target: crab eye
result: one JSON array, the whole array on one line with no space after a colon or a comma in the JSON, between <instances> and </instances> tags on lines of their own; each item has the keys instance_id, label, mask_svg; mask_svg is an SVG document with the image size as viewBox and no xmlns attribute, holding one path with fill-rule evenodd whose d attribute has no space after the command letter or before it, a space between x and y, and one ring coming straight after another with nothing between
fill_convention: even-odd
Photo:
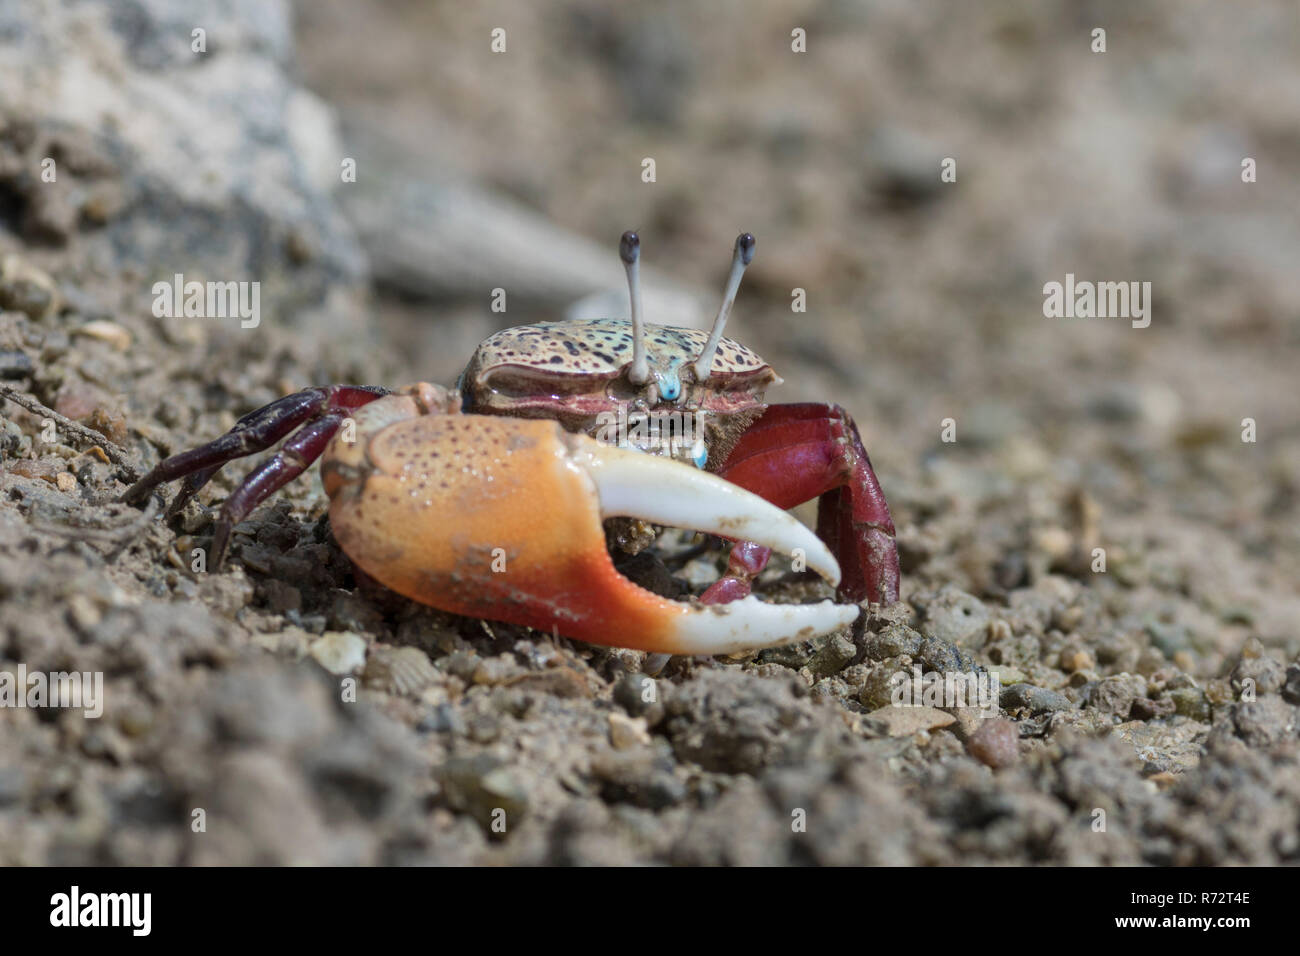
<instances>
[{"instance_id":1,"label":"crab eye","mask_svg":"<svg viewBox=\"0 0 1300 956\"><path fill-rule=\"evenodd\" d=\"M682 363L682 359L674 359L666 372L656 374L660 395L664 400L674 401L681 395L681 383L678 369Z\"/></svg>"}]
</instances>

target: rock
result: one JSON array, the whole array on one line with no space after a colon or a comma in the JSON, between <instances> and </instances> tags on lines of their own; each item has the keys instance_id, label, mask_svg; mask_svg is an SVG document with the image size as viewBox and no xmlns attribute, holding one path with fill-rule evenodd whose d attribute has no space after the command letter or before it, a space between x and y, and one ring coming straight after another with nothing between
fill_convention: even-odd
<instances>
[{"instance_id":1,"label":"rock","mask_svg":"<svg viewBox=\"0 0 1300 956\"><path fill-rule=\"evenodd\" d=\"M240 861L245 864L273 862L282 865L322 865L328 862L329 831L307 785L294 768L267 752L255 750L226 754L213 769L211 788L205 792L206 825L229 833L229 839L217 841L196 839L193 860L197 866Z\"/></svg>"},{"instance_id":2,"label":"rock","mask_svg":"<svg viewBox=\"0 0 1300 956\"><path fill-rule=\"evenodd\" d=\"M447 703L439 703L428 714L423 717L417 726L417 730L425 732L450 733L456 735L463 735L466 731L466 724L454 707Z\"/></svg>"},{"instance_id":3,"label":"rock","mask_svg":"<svg viewBox=\"0 0 1300 956\"><path fill-rule=\"evenodd\" d=\"M442 788L442 801L452 809L468 813L490 832L494 822L501 819L507 828L517 824L529 807L528 793L512 770L498 758L485 753L470 757L453 757L434 770L434 776Z\"/></svg>"},{"instance_id":4,"label":"rock","mask_svg":"<svg viewBox=\"0 0 1300 956\"><path fill-rule=\"evenodd\" d=\"M25 378L33 372L34 366L30 357L22 351L0 349L0 379L11 380L16 380Z\"/></svg>"},{"instance_id":5,"label":"rock","mask_svg":"<svg viewBox=\"0 0 1300 956\"><path fill-rule=\"evenodd\" d=\"M1087 696L1086 705L1104 713L1127 717L1136 699L1145 697L1147 693L1147 682L1140 676L1126 673L1105 678L1093 685Z\"/></svg>"},{"instance_id":6,"label":"rock","mask_svg":"<svg viewBox=\"0 0 1300 956\"><path fill-rule=\"evenodd\" d=\"M945 709L955 717L955 723L952 728L960 740L967 741L990 719L988 712L976 707L955 707Z\"/></svg>"},{"instance_id":7,"label":"rock","mask_svg":"<svg viewBox=\"0 0 1300 956\"><path fill-rule=\"evenodd\" d=\"M956 645L982 646L987 635L990 615L986 606L975 596L951 587L945 587L924 606L922 618L922 631L943 642Z\"/></svg>"},{"instance_id":8,"label":"rock","mask_svg":"<svg viewBox=\"0 0 1300 956\"><path fill-rule=\"evenodd\" d=\"M877 661L906 655L913 656L917 654L924 641L924 635L905 624L890 624L878 633L869 634L864 641L865 654L868 659Z\"/></svg>"},{"instance_id":9,"label":"rock","mask_svg":"<svg viewBox=\"0 0 1300 956\"><path fill-rule=\"evenodd\" d=\"M633 718L612 710L608 715L610 743L616 750L624 750L636 746L648 746L651 742L651 738L648 732L646 722L643 718Z\"/></svg>"},{"instance_id":10,"label":"rock","mask_svg":"<svg viewBox=\"0 0 1300 956\"><path fill-rule=\"evenodd\" d=\"M477 654L470 651L457 651L440 660L441 667L448 673L470 684L478 666L480 659Z\"/></svg>"},{"instance_id":11,"label":"rock","mask_svg":"<svg viewBox=\"0 0 1300 956\"><path fill-rule=\"evenodd\" d=\"M1144 628L1157 648L1168 657L1186 649L1190 646L1190 638L1185 627L1153 620L1144 624Z\"/></svg>"},{"instance_id":12,"label":"rock","mask_svg":"<svg viewBox=\"0 0 1300 956\"><path fill-rule=\"evenodd\" d=\"M1177 711L1175 702L1166 697L1158 699L1140 698L1135 699L1131 706L1129 717L1136 720L1149 720L1171 716Z\"/></svg>"},{"instance_id":13,"label":"rock","mask_svg":"<svg viewBox=\"0 0 1300 956\"><path fill-rule=\"evenodd\" d=\"M31 320L41 320L55 310L59 301L55 283L51 277L16 255L8 255L0 263L0 310L8 310L25 313Z\"/></svg>"},{"instance_id":14,"label":"rock","mask_svg":"<svg viewBox=\"0 0 1300 956\"><path fill-rule=\"evenodd\" d=\"M1092 670L1097 664L1087 652L1080 650L1070 650L1062 652L1060 664L1062 669L1070 673L1081 671Z\"/></svg>"},{"instance_id":15,"label":"rock","mask_svg":"<svg viewBox=\"0 0 1300 956\"><path fill-rule=\"evenodd\" d=\"M1251 747L1269 746L1286 739L1294 739L1297 725L1296 710L1276 695L1269 695L1252 702L1239 702L1231 705L1232 722L1237 735Z\"/></svg>"},{"instance_id":16,"label":"rock","mask_svg":"<svg viewBox=\"0 0 1300 956\"><path fill-rule=\"evenodd\" d=\"M629 673L623 675L616 683L613 692L613 700L630 715L635 717L644 714L648 708L658 700L657 686L654 679L643 674Z\"/></svg>"},{"instance_id":17,"label":"rock","mask_svg":"<svg viewBox=\"0 0 1300 956\"><path fill-rule=\"evenodd\" d=\"M310 645L309 654L323 667L331 673L339 676L354 673L365 665L367 646L365 640L358 635L348 632L327 632Z\"/></svg>"},{"instance_id":18,"label":"rock","mask_svg":"<svg viewBox=\"0 0 1300 956\"><path fill-rule=\"evenodd\" d=\"M592 759L591 774L600 785L601 797L610 804L625 803L653 810L659 810L682 802L688 795L686 787L672 772L672 761L661 758L652 748L637 748L602 754Z\"/></svg>"},{"instance_id":19,"label":"rock","mask_svg":"<svg viewBox=\"0 0 1300 956\"><path fill-rule=\"evenodd\" d=\"M922 731L938 729L952 725L957 720L953 715L936 708L921 706L895 706L891 704L877 709L867 715L867 719L881 728L884 734L891 737L906 737Z\"/></svg>"},{"instance_id":20,"label":"rock","mask_svg":"<svg viewBox=\"0 0 1300 956\"><path fill-rule=\"evenodd\" d=\"M1207 684L1204 691L1205 696L1210 703L1216 705L1227 704L1232 702L1237 698L1230 680L1222 678L1213 678Z\"/></svg>"},{"instance_id":21,"label":"rock","mask_svg":"<svg viewBox=\"0 0 1300 956\"><path fill-rule=\"evenodd\" d=\"M1024 683L1017 683L1003 689L1000 696L1000 704L1003 709L1010 710L1017 708L1024 708L1035 714L1039 713L1071 710L1074 706L1068 698L1058 692Z\"/></svg>"},{"instance_id":22,"label":"rock","mask_svg":"<svg viewBox=\"0 0 1300 956\"><path fill-rule=\"evenodd\" d=\"M27 478L43 480L56 485L59 474L65 474L64 465L60 460L49 457L37 459L25 459L6 463L6 469L12 474Z\"/></svg>"},{"instance_id":23,"label":"rock","mask_svg":"<svg viewBox=\"0 0 1300 956\"><path fill-rule=\"evenodd\" d=\"M1202 745L1206 727L1190 721L1181 721L1176 724L1150 723L1142 721L1129 721L1110 727L1110 736L1128 743L1143 764L1145 774L1167 771L1178 773L1192 770L1199 765L1203 750Z\"/></svg>"},{"instance_id":24,"label":"rock","mask_svg":"<svg viewBox=\"0 0 1300 956\"><path fill-rule=\"evenodd\" d=\"M367 263L353 232L333 203L329 192L341 184L340 161L345 155L330 108L295 81L291 11L285 1L206 0L198 6L164 0L121 7L110 0L90 0L52 16L43 0L6 0L0 19L7 68L0 74L0 114L25 117L40 109L22 137L0 138L0 187L27 211L20 228L30 241L64 243L75 231L82 242L77 254L143 275L141 290L179 273L199 279L263 281L262 309L271 295L287 306L276 311L291 321L310 312L314 322L337 320L340 334L347 334L348 309L316 310L330 290L360 283ZM40 285L11 283L0 296L36 319L57 306ZM59 157L57 191L30 174L48 156ZM292 254L292 234L308 235L316 255L307 263ZM189 43L192 29L206 23L210 50L195 54Z\"/></svg>"},{"instance_id":25,"label":"rock","mask_svg":"<svg viewBox=\"0 0 1300 956\"><path fill-rule=\"evenodd\" d=\"M589 680L579 671L571 667L560 666L549 668L545 671L524 673L507 681L507 686L568 699L576 699L591 698L595 692Z\"/></svg>"},{"instance_id":26,"label":"rock","mask_svg":"<svg viewBox=\"0 0 1300 956\"><path fill-rule=\"evenodd\" d=\"M115 349L122 352L129 351L132 341L130 333L124 328L116 323L105 320L94 320L76 329L74 333L108 343Z\"/></svg>"},{"instance_id":27,"label":"rock","mask_svg":"<svg viewBox=\"0 0 1300 956\"><path fill-rule=\"evenodd\" d=\"M1025 672L1016 667L1004 664L1000 665L994 665L990 667L990 672L998 677L999 681L1004 687L1015 684L1024 682L1028 679Z\"/></svg>"},{"instance_id":28,"label":"rock","mask_svg":"<svg viewBox=\"0 0 1300 956\"><path fill-rule=\"evenodd\" d=\"M111 441L120 444L126 440L126 423L120 404L99 387L82 381L73 380L65 383L59 390L55 398L54 409L58 413L98 431Z\"/></svg>"},{"instance_id":29,"label":"rock","mask_svg":"<svg viewBox=\"0 0 1300 956\"><path fill-rule=\"evenodd\" d=\"M299 611L302 606L302 595L300 590L287 582L277 578L270 578L261 583L259 590L267 607L272 613L281 614L291 611Z\"/></svg>"},{"instance_id":30,"label":"rock","mask_svg":"<svg viewBox=\"0 0 1300 956\"><path fill-rule=\"evenodd\" d=\"M792 673L788 679L755 680L751 675L730 669L704 671L681 685L661 687L666 718L658 730L667 735L679 760L691 761L708 770L730 773L755 773L799 747L800 734L822 723L837 720L828 708L815 708L807 699L808 690L804 682Z\"/></svg>"},{"instance_id":31,"label":"rock","mask_svg":"<svg viewBox=\"0 0 1300 956\"><path fill-rule=\"evenodd\" d=\"M915 655L915 659L924 671L933 671L941 673L974 673L983 670L969 653L950 643L933 638L925 638Z\"/></svg>"},{"instance_id":32,"label":"rock","mask_svg":"<svg viewBox=\"0 0 1300 956\"><path fill-rule=\"evenodd\" d=\"M1285 681L1282 691L1283 698L1289 703L1300 706L1300 664L1293 663L1287 668Z\"/></svg>"},{"instance_id":33,"label":"rock","mask_svg":"<svg viewBox=\"0 0 1300 956\"><path fill-rule=\"evenodd\" d=\"M1240 693L1246 685L1246 681L1253 682L1255 693L1259 695L1278 693L1287 681L1286 666L1270 657L1262 656L1247 656L1244 650L1242 658L1232 672L1230 679L1235 689Z\"/></svg>"},{"instance_id":34,"label":"rock","mask_svg":"<svg viewBox=\"0 0 1300 956\"><path fill-rule=\"evenodd\" d=\"M894 693L900 681L913 679L912 673L902 667L903 659L894 662L884 661L873 667L862 681L857 696L859 701L863 706L873 710L891 705L894 699Z\"/></svg>"},{"instance_id":35,"label":"rock","mask_svg":"<svg viewBox=\"0 0 1300 956\"><path fill-rule=\"evenodd\" d=\"M1203 690L1197 687L1181 687L1168 691L1165 696L1173 703L1175 713L1198 721L1209 722L1211 713L1210 704Z\"/></svg>"},{"instance_id":36,"label":"rock","mask_svg":"<svg viewBox=\"0 0 1300 956\"><path fill-rule=\"evenodd\" d=\"M519 676L522 672L513 655L507 653L479 660L470 677L472 683L490 686L506 683L512 678Z\"/></svg>"},{"instance_id":37,"label":"rock","mask_svg":"<svg viewBox=\"0 0 1300 956\"><path fill-rule=\"evenodd\" d=\"M856 655L857 649L851 641L841 634L836 633L816 640L820 645L805 665L815 679L819 679L837 673L850 663Z\"/></svg>"},{"instance_id":38,"label":"rock","mask_svg":"<svg viewBox=\"0 0 1300 956\"><path fill-rule=\"evenodd\" d=\"M774 664L794 670L798 670L807 664L814 652L814 646L812 641L798 641L763 650L759 653L758 660L764 664Z\"/></svg>"},{"instance_id":39,"label":"rock","mask_svg":"<svg viewBox=\"0 0 1300 956\"><path fill-rule=\"evenodd\" d=\"M995 768L1010 766L1019 760L1019 733L1015 724L1011 721L1003 719L993 719L984 722L967 741L967 748L970 754L988 766Z\"/></svg>"},{"instance_id":40,"label":"rock","mask_svg":"<svg viewBox=\"0 0 1300 956\"><path fill-rule=\"evenodd\" d=\"M1178 782L1179 775L1170 771L1161 771L1146 777L1148 781L1156 785L1159 790L1163 791L1168 789Z\"/></svg>"}]
</instances>

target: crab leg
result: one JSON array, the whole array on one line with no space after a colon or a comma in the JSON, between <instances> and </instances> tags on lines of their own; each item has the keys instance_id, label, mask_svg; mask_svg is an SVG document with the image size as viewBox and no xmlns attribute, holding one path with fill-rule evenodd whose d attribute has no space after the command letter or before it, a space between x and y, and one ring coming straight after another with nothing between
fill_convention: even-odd
<instances>
[{"instance_id":1,"label":"crab leg","mask_svg":"<svg viewBox=\"0 0 1300 956\"><path fill-rule=\"evenodd\" d=\"M321 454L344 420L344 414L332 413L312 421L293 434L275 454L248 474L234 492L225 500L215 523L210 562L212 568L219 568L224 560L233 528L261 503L286 484L302 474Z\"/></svg>"},{"instance_id":2,"label":"crab leg","mask_svg":"<svg viewBox=\"0 0 1300 956\"><path fill-rule=\"evenodd\" d=\"M858 608L825 602L813 605L768 605L752 597L715 607L674 602L645 591L617 573L606 550L602 519L619 514L749 540L786 553L801 548L809 566L837 584L840 569L830 552L813 533L781 509L724 480L675 461L626 450L567 432L553 421L427 412L438 403L405 393L375 402L356 413L358 441L350 446L335 438L327 452L322 474L331 497L331 527L341 546L370 577L413 599L456 613L517 623L600 644L679 654L720 654L769 646L830 632L856 619Z\"/></svg>"},{"instance_id":3,"label":"crab leg","mask_svg":"<svg viewBox=\"0 0 1300 956\"><path fill-rule=\"evenodd\" d=\"M818 533L836 555L844 574L838 590L842 599L889 604L898 599L899 569L894 527L885 499L853 421L840 406L815 403L771 405L736 444L718 474L786 509L819 496ZM702 596L706 602L726 602L749 593L749 581L764 568L770 553L743 539L733 549L727 573Z\"/></svg>"},{"instance_id":4,"label":"crab leg","mask_svg":"<svg viewBox=\"0 0 1300 956\"><path fill-rule=\"evenodd\" d=\"M205 445L171 456L156 466L123 494L122 500L131 504L142 503L155 486L180 478L186 478L179 496L181 503L173 502L169 512L176 512L227 462L268 448L303 424L327 413L355 409L388 393L387 389L371 386L332 385L305 389L283 397L240 418L231 430Z\"/></svg>"}]
</instances>

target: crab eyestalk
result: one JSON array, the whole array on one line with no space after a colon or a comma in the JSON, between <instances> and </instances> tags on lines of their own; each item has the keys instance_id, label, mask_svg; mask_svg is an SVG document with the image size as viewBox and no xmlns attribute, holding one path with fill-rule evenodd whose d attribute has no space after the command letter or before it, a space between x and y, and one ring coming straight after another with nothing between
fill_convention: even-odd
<instances>
[{"instance_id":1,"label":"crab eyestalk","mask_svg":"<svg viewBox=\"0 0 1300 956\"><path fill-rule=\"evenodd\" d=\"M631 318L633 328L634 348L633 361L628 373L629 381L635 385L642 385L649 381L650 377L645 340L639 272L639 237L635 231L626 231L621 237L619 251L625 267L629 289Z\"/></svg>"},{"instance_id":2,"label":"crab eyestalk","mask_svg":"<svg viewBox=\"0 0 1300 956\"><path fill-rule=\"evenodd\" d=\"M743 233L736 238L732 264L720 309L712 328L710 336L694 366L696 381L705 381L710 373L713 357L720 343L726 323L735 300L745 268L752 261L756 242L755 237L749 233Z\"/></svg>"}]
</instances>

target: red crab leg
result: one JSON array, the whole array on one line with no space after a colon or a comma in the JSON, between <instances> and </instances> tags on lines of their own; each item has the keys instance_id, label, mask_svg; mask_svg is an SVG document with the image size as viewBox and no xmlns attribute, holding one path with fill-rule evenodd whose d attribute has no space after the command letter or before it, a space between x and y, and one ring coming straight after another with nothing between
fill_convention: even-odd
<instances>
[{"instance_id":1,"label":"red crab leg","mask_svg":"<svg viewBox=\"0 0 1300 956\"><path fill-rule=\"evenodd\" d=\"M318 458L348 413L389 393L387 389L371 386L334 385L306 389L281 398L242 417L229 432L202 446L167 458L130 488L121 500L140 504L157 485L184 477L182 488L168 508L168 516L176 513L229 461L267 449L299 427L277 454L249 474L223 505L215 527L210 566L219 568L224 558L231 529L267 497L308 468Z\"/></svg>"},{"instance_id":2,"label":"red crab leg","mask_svg":"<svg viewBox=\"0 0 1300 956\"><path fill-rule=\"evenodd\" d=\"M232 529L261 503L286 484L302 474L323 452L346 417L340 413L331 413L310 422L290 437L273 457L262 463L244 478L240 485L224 502L215 524L209 564L215 569L221 566L227 550Z\"/></svg>"},{"instance_id":3,"label":"red crab leg","mask_svg":"<svg viewBox=\"0 0 1300 956\"><path fill-rule=\"evenodd\" d=\"M839 560L842 574L838 592L842 599L888 604L898 600L899 573L894 524L854 422L840 406L818 403L773 405L744 433L717 474L785 509L819 496L818 534ZM733 549L726 575L707 590L701 599L707 603L724 603L749 593L749 581L764 568L771 553L751 542L739 542Z\"/></svg>"},{"instance_id":4,"label":"red crab leg","mask_svg":"<svg viewBox=\"0 0 1300 956\"><path fill-rule=\"evenodd\" d=\"M122 501L133 504L140 504L156 486L182 477L186 479L180 493L169 509L173 513L185 504L226 462L265 450L309 420L331 412L353 410L389 393L387 389L371 386L334 385L306 389L281 398L240 418L230 431L205 445L171 456L159 464L124 493Z\"/></svg>"}]
</instances>

